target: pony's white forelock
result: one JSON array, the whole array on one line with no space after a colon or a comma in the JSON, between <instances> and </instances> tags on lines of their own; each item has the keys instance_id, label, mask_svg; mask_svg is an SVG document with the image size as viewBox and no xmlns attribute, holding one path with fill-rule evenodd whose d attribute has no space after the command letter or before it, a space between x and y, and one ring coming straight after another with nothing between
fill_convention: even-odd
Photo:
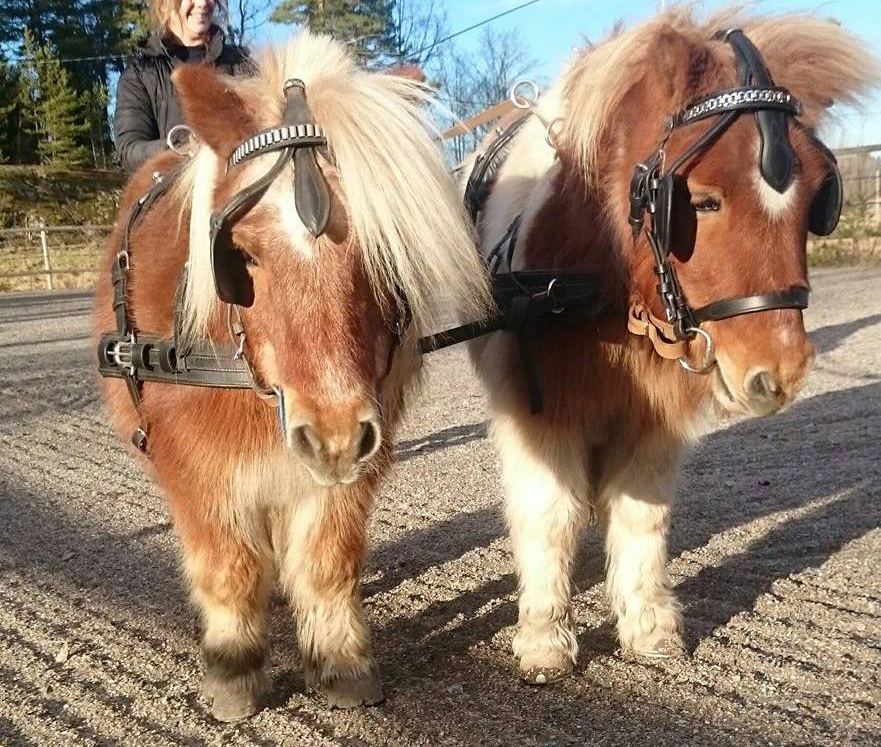
<instances>
[{"instance_id":1,"label":"pony's white forelock","mask_svg":"<svg viewBox=\"0 0 881 747\"><path fill-rule=\"evenodd\" d=\"M231 84L245 103L258 115L260 128L280 124L284 107L283 84L289 77L304 80L310 110L325 132L348 215L351 232L372 286L408 303L416 329L430 330L441 308L454 309L467 318L484 317L491 303L485 274L475 247L473 234L443 162L426 109L432 93L422 85L397 76L368 72L358 67L344 45L304 29L285 44L269 46L255 54L257 70L255 77L237 79ZM180 188L190 191L191 216L189 271L184 310L190 330L204 335L218 308L209 255L208 225L213 193L221 168L218 157L203 146L183 178Z\"/></svg>"}]
</instances>

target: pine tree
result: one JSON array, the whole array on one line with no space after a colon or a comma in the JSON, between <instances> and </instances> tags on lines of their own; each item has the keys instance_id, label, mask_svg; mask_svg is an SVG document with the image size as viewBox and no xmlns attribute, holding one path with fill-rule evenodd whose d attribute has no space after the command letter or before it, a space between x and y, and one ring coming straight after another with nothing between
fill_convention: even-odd
<instances>
[{"instance_id":1,"label":"pine tree","mask_svg":"<svg viewBox=\"0 0 881 747\"><path fill-rule=\"evenodd\" d=\"M4 60L0 59L0 163L5 163L11 159L15 149L15 132L16 110L18 106L18 89L17 72L14 67L7 64Z\"/></svg>"},{"instance_id":2,"label":"pine tree","mask_svg":"<svg viewBox=\"0 0 881 747\"><path fill-rule=\"evenodd\" d=\"M105 137L109 125L107 115L107 108L109 100L109 96L106 86L102 83L95 83L92 88L87 94L84 101L89 127L89 140L95 169L106 169L110 160L108 155L110 148Z\"/></svg>"},{"instance_id":3,"label":"pine tree","mask_svg":"<svg viewBox=\"0 0 881 747\"><path fill-rule=\"evenodd\" d=\"M0 0L0 47L20 58L21 63L28 63L22 28L29 28L31 41L41 47L48 43L68 73L70 86L84 101L90 98L95 83L107 86L113 70L121 71L126 61L123 55L129 54L137 41L147 31L147 0ZM108 117L90 106L90 135L80 143L98 151L112 149ZM100 145L94 140L102 126Z\"/></svg>"},{"instance_id":4,"label":"pine tree","mask_svg":"<svg viewBox=\"0 0 881 747\"><path fill-rule=\"evenodd\" d=\"M21 102L34 126L32 132L38 136L37 149L41 163L52 168L69 168L83 165L87 160L87 151L80 141L88 135L89 125L85 120L83 102L71 85L69 76L49 44L39 45L26 28L24 34L24 53L20 90Z\"/></svg>"},{"instance_id":5,"label":"pine tree","mask_svg":"<svg viewBox=\"0 0 881 747\"><path fill-rule=\"evenodd\" d=\"M327 34L354 47L357 53L370 61L392 53L393 13L394 3L389 0L367 0L360 2L356 0L283 0L275 9L269 19L274 23L305 25L314 31Z\"/></svg>"}]
</instances>

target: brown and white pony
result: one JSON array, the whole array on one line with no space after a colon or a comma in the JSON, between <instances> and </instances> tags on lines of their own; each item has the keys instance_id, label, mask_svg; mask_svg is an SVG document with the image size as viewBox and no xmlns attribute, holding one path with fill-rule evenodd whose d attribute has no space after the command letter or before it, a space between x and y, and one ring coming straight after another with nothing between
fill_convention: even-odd
<instances>
[{"instance_id":1,"label":"brown and white pony","mask_svg":"<svg viewBox=\"0 0 881 747\"><path fill-rule=\"evenodd\" d=\"M304 81L311 112L328 140L318 159L333 200L326 234L314 240L294 210L292 163L249 211L232 224L232 243L245 255L254 292L253 306L240 309L247 334L246 353L260 382L283 390L288 424L282 438L276 413L251 392L144 383L140 415L120 379L104 380L104 393L116 427L126 439L143 417L149 429L149 468L168 500L183 548L185 572L204 623L205 688L217 719L234 720L255 712L267 687L267 606L276 575L292 605L308 683L322 687L331 705L345 708L383 698L358 589L368 512L379 482L389 467L392 442L408 395L419 378L418 340L433 315L439 292L468 315L485 314L490 300L466 220L425 117L426 92L416 81L360 70L341 44L304 32L288 43L259 54L255 78L229 79L204 66L184 66L173 77L187 119L201 144L176 186L148 211L133 233L129 305L137 330L171 336L176 282L188 262L184 325L192 332L217 341L229 341L225 309L216 295L210 256L209 215L269 170L279 156L274 152L226 169L227 158L242 141L264 128L280 124L285 100L282 87L289 77ZM178 157L168 153L143 166L127 188L107 257L115 255L131 204L149 189L153 170L168 171ZM98 288L95 317L97 332L114 329L109 272ZM397 350L392 352L395 322L403 316L410 322Z\"/></svg>"},{"instance_id":2,"label":"brown and white pony","mask_svg":"<svg viewBox=\"0 0 881 747\"><path fill-rule=\"evenodd\" d=\"M539 107L539 113L518 133L497 179L479 227L484 249L494 247L517 215L523 214L513 269L571 269L605 278L605 301L611 312L596 323L556 324L535 335L530 352L544 396L544 412L532 416L514 337L503 332L472 345L473 359L489 393L493 435L502 459L507 515L520 582L519 623L513 645L523 678L538 684L571 672L577 653L570 575L579 532L593 514L606 526L607 591L622 647L653 656L682 652L682 618L665 568L671 503L683 453L695 442L712 410L757 415L775 413L789 404L804 384L814 354L798 309L771 310L703 324L716 343L717 362L709 376L696 375L657 354L648 338L628 333L627 310L634 301L663 319L646 233L635 245L629 218L628 190L635 165L657 149L665 132L665 118L681 110L692 99L739 85L731 46L712 37L718 29L742 28L762 53L777 84L788 88L805 106L797 124L789 118L789 137L797 159L794 183L781 195L765 184L758 167L758 131L753 113L748 111L682 171L687 184L674 202L673 266L692 309L717 300L807 285L806 254L808 211L830 164L809 136L833 101L849 103L878 80L878 68L859 39L833 22L802 14L749 19L729 10L699 25L687 10L675 9L579 54ZM668 164L694 143L716 120L676 128L665 147ZM687 352L691 360L702 358L702 339L697 337ZM548 122L555 148L545 142Z\"/></svg>"}]
</instances>

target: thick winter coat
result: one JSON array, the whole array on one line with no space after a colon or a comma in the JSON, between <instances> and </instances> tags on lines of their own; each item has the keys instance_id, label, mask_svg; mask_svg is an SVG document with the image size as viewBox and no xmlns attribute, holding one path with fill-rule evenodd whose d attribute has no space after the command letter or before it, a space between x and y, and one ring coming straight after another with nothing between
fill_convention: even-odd
<instances>
[{"instance_id":1,"label":"thick winter coat","mask_svg":"<svg viewBox=\"0 0 881 747\"><path fill-rule=\"evenodd\" d=\"M136 49L135 56L127 65L118 82L114 124L117 154L124 169L131 172L153 155L166 147L166 135L171 128L184 122L181 110L171 79L171 73L179 65L190 61L216 65L222 72L234 75L248 74L251 64L246 49L225 43L224 33L215 26L208 47L186 47L154 35Z\"/></svg>"}]
</instances>

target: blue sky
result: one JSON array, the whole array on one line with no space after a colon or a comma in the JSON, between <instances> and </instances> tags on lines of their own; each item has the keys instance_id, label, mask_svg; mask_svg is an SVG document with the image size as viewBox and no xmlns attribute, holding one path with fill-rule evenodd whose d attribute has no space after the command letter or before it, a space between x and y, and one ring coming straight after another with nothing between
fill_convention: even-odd
<instances>
[{"instance_id":1,"label":"blue sky","mask_svg":"<svg viewBox=\"0 0 881 747\"><path fill-rule=\"evenodd\" d=\"M579 45L585 37L594 40L602 39L619 19L631 25L657 12L660 2L650 0L635 0L625 3L620 0L543 0L492 23L493 27L500 29L517 28L529 47L530 54L539 62L536 76L548 79L554 78L573 47ZM757 12L799 11L816 13L834 18L867 40L877 56L881 59L881 4L876 0L831 0L827 2L790 0L780 1L767 0L755 4ZM838 111L838 124L827 127L824 136L831 147L881 143L881 92L877 92L862 114L848 110ZM450 32L464 28L520 4L524 0L446 0ZM473 48L480 38L480 28L456 39L456 43L467 49ZM731 3L718 0L704 0L703 8L712 9ZM282 29L261 29L261 36L266 33L276 36Z\"/></svg>"}]
</instances>

